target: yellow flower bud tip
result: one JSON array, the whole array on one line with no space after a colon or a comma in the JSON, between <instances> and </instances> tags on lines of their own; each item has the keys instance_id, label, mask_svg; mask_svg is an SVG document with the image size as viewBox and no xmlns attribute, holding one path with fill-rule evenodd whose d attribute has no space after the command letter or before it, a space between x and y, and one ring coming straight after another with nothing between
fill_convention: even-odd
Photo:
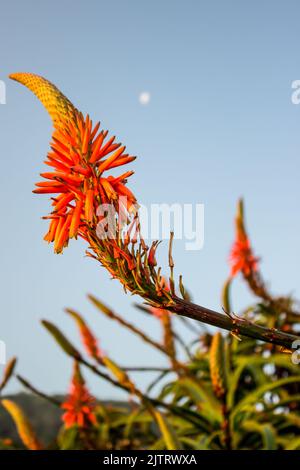
<instances>
[{"instance_id":1,"label":"yellow flower bud tip","mask_svg":"<svg viewBox=\"0 0 300 470\"><path fill-rule=\"evenodd\" d=\"M38 75L30 73L24 73L14 73L9 75L9 78L22 84L34 93L44 106L48 112L54 123L67 120L76 112L76 109L66 96L62 94L56 86L46 79Z\"/></svg>"}]
</instances>

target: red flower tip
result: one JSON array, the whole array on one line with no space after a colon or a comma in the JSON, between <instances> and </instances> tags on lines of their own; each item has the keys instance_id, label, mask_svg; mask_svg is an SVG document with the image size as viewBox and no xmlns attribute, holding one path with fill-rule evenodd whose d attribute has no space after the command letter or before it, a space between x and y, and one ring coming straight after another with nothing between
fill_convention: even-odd
<instances>
[{"instance_id":1,"label":"red flower tip","mask_svg":"<svg viewBox=\"0 0 300 470\"><path fill-rule=\"evenodd\" d=\"M245 277L249 277L250 275L258 270L258 264L259 258L255 257L253 254L251 246L250 241L247 236L240 233L237 238L232 247L229 260L231 267L231 277L237 276L238 272L242 272Z\"/></svg>"}]
</instances>

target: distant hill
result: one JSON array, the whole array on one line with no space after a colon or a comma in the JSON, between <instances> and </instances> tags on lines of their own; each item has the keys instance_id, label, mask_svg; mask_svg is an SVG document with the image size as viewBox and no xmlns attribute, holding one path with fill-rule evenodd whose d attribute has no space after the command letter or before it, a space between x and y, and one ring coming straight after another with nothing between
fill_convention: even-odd
<instances>
[{"instance_id":1,"label":"distant hill","mask_svg":"<svg viewBox=\"0 0 300 470\"><path fill-rule=\"evenodd\" d=\"M29 393L20 393L12 395L5 395L5 398L9 399L17 403L22 409L30 421L39 439L44 445L48 446L55 442L55 439L62 424L61 417L63 411L56 406L41 398ZM22 447L22 444L19 438L13 421L7 411L0 405L0 439L5 438L11 438L16 443ZM126 406L127 404L123 402L112 401L102 402L102 403ZM53 397L60 401L64 400L64 395L54 395Z\"/></svg>"}]
</instances>

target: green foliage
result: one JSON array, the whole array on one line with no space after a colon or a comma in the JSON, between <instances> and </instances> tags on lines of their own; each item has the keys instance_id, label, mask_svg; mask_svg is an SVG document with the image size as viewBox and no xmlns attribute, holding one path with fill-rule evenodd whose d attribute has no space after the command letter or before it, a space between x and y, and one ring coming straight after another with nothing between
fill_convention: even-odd
<instances>
[{"instance_id":1,"label":"green foliage","mask_svg":"<svg viewBox=\"0 0 300 470\"><path fill-rule=\"evenodd\" d=\"M290 354L283 353L278 347L252 339L220 333L200 332L191 321L171 316L168 323L163 320L164 313L159 317L154 317L150 307L143 307L142 311L153 316L153 320L161 324L163 342L158 342L139 329L116 314L110 315L111 320L126 328L142 340L156 348L168 360L166 368L144 367L144 373L156 371L157 377L149 384L147 393L140 391L134 382L130 368L124 368L106 355L96 363L92 357L87 357L71 344L60 330L48 322L42 322L67 355L75 357L82 369L86 367L102 380L108 380L129 393L130 401L119 406L98 401L93 413L96 418L95 423L83 426L77 424L70 427L63 424L55 440L48 448L71 449L192 449L207 450L236 449L293 450L300 449L300 367L292 363ZM242 312L244 318L272 327L282 324L282 312L270 302L262 301ZM194 338L188 345L179 335L184 324L194 331ZM287 314L284 325L290 331L295 331L298 324L298 318ZM37 390L22 378L22 384L53 404L54 399ZM8 439L1 439L0 448L12 448L16 445ZM10 366L6 372L3 388L13 375L15 368ZM92 299L99 312L107 314L108 308L103 312L103 303ZM290 300L286 304L290 310L292 304ZM226 300L230 294L226 286ZM173 347L169 351L170 341ZM164 343L167 334L169 339Z\"/></svg>"}]
</instances>

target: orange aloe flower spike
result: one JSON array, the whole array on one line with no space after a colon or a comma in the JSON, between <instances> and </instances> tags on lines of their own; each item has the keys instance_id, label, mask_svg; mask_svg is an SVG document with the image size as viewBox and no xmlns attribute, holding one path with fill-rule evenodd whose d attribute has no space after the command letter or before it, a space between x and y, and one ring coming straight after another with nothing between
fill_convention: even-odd
<instances>
[{"instance_id":1,"label":"orange aloe flower spike","mask_svg":"<svg viewBox=\"0 0 300 470\"><path fill-rule=\"evenodd\" d=\"M95 126L92 132L91 131L91 135L90 137L91 141L93 141L100 127L100 122L98 122Z\"/></svg>"},{"instance_id":2,"label":"orange aloe flower spike","mask_svg":"<svg viewBox=\"0 0 300 470\"><path fill-rule=\"evenodd\" d=\"M50 150L45 163L53 168L52 172L47 172L40 174L47 180L37 183L34 193L58 195L52 199L52 214L56 215L56 222L50 222L51 228L45 238L54 242L54 248L56 252L61 252L68 243L70 237L74 237L78 235L86 240L91 245L93 233L97 220L95 209L99 202L104 203L113 202L115 209L118 209L118 197L126 194L129 198L129 209L135 199L131 192L127 191L122 183L126 183L125 176L111 179L101 177L102 173L111 168L125 164L134 159L124 154L125 147L115 141L114 135L105 142L108 131L100 130L100 122L93 128L92 122L88 115L84 117L56 87L41 77L30 74L12 74L11 78L23 84L33 91L45 106L53 120L54 128ZM101 163L97 162L107 154L107 159ZM130 176L133 172L126 172L126 177ZM72 203L74 199L78 201L74 207ZM50 215L47 219L54 219Z\"/></svg>"},{"instance_id":3,"label":"orange aloe flower spike","mask_svg":"<svg viewBox=\"0 0 300 470\"><path fill-rule=\"evenodd\" d=\"M65 410L62 419L67 429L75 425L81 428L89 427L95 425L97 421L94 411L96 406L96 400L89 392L85 384L85 382L81 374L79 366L77 362L75 362L72 380L68 397L60 407Z\"/></svg>"},{"instance_id":4,"label":"orange aloe flower spike","mask_svg":"<svg viewBox=\"0 0 300 470\"><path fill-rule=\"evenodd\" d=\"M110 165L110 169L120 166L122 166L135 160L137 158L134 156L122 156L122 158L120 158L115 161Z\"/></svg>"},{"instance_id":5,"label":"orange aloe flower spike","mask_svg":"<svg viewBox=\"0 0 300 470\"><path fill-rule=\"evenodd\" d=\"M112 200L117 199L117 195L113 187L107 179L101 177L100 182L109 200Z\"/></svg>"},{"instance_id":6,"label":"orange aloe flower spike","mask_svg":"<svg viewBox=\"0 0 300 470\"><path fill-rule=\"evenodd\" d=\"M251 244L246 231L244 221L244 214L243 201L239 199L237 214L235 220L235 225L236 237L230 252L229 262L231 267L231 277L237 276L238 272L242 272L245 277L247 277L254 273L258 270L258 264L259 258L255 257L252 250Z\"/></svg>"},{"instance_id":7,"label":"orange aloe flower spike","mask_svg":"<svg viewBox=\"0 0 300 470\"><path fill-rule=\"evenodd\" d=\"M68 237L68 233L71 220L71 216L69 215L66 217L61 217L58 225L55 237L55 244L54 248L56 253L61 253L64 247L66 241Z\"/></svg>"},{"instance_id":8,"label":"orange aloe flower spike","mask_svg":"<svg viewBox=\"0 0 300 470\"><path fill-rule=\"evenodd\" d=\"M63 195L63 197L57 202L55 202L54 209L55 212L57 212L62 209L66 207L74 198L74 194L70 193L72 194L67 194Z\"/></svg>"},{"instance_id":9,"label":"orange aloe flower spike","mask_svg":"<svg viewBox=\"0 0 300 470\"><path fill-rule=\"evenodd\" d=\"M70 226L69 237L72 238L77 236L78 229L80 224L81 217L83 204L82 200L77 200L76 207L73 212L71 224Z\"/></svg>"},{"instance_id":10,"label":"orange aloe flower spike","mask_svg":"<svg viewBox=\"0 0 300 470\"><path fill-rule=\"evenodd\" d=\"M45 235L44 240L49 242L47 243L49 243L54 241L55 237L56 230L59 222L59 219L57 218L51 220L49 230L47 234Z\"/></svg>"}]
</instances>

